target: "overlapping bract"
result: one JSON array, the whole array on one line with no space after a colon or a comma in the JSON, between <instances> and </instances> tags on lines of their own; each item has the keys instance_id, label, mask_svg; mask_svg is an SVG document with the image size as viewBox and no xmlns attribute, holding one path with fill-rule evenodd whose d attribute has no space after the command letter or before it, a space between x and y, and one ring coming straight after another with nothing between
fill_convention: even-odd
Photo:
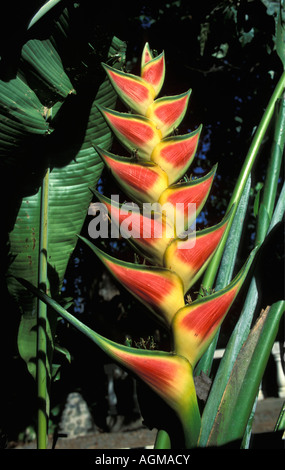
<instances>
[{"instance_id":1,"label":"overlapping bract","mask_svg":"<svg viewBox=\"0 0 285 470\"><path fill-rule=\"evenodd\" d=\"M190 389L187 377L205 350L236 297L250 264L250 259L239 276L224 290L195 301L189 305L185 305L185 295L201 275L214 254L227 228L228 215L215 226L197 232L189 230L196 216L202 209L210 192L217 166L202 178L180 181L192 162L197 148L201 126L194 132L178 136L176 130L186 113L191 90L176 96L156 98L163 85L165 73L164 53L154 57L147 42L142 55L140 77L113 69L109 66L103 65L113 86L122 102L128 107L129 112L120 112L101 107L99 109L121 144L130 153L128 157L115 155L96 146L98 153L129 200L138 204L139 210L131 213L128 209L97 193L98 197L106 206L112 221L118 225L122 236L128 239L134 249L146 258L147 264L128 263L114 258L95 247L90 241L86 242L120 283L168 326L173 336L175 350L172 356L162 356L158 361L157 352L147 352L147 363L142 352L129 348L124 353L120 346L104 341L104 350L140 376L154 389L182 416L190 404L185 405L185 396L189 398L194 408L198 406ZM144 203L157 203L158 209L145 214L143 210ZM196 204L196 213L189 216L188 207L192 204ZM180 393L175 395L173 385L179 383ZM155 236L155 229L160 229L160 236ZM131 237L125 236L131 226ZM185 359L191 369L185 367ZM146 225L150 232L144 233ZM167 376L167 387L163 375ZM161 365L163 373L158 374ZM166 210L170 206L173 210Z\"/></svg>"}]
</instances>

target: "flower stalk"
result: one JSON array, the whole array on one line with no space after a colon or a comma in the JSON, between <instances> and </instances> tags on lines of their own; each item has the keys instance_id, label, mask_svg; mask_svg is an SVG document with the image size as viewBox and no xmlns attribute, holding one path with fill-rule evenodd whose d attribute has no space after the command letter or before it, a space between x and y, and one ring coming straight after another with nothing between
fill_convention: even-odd
<instances>
[{"instance_id":1,"label":"flower stalk","mask_svg":"<svg viewBox=\"0 0 285 470\"><path fill-rule=\"evenodd\" d=\"M47 361L47 307L45 303L38 299L37 320L37 393L38 406L37 417L37 449L46 449L47 443L48 420L49 412L48 382ZM38 287L46 292L47 288L47 249L48 237L47 232L48 208L49 171L46 172L41 189L41 207L40 230L39 258Z\"/></svg>"}]
</instances>

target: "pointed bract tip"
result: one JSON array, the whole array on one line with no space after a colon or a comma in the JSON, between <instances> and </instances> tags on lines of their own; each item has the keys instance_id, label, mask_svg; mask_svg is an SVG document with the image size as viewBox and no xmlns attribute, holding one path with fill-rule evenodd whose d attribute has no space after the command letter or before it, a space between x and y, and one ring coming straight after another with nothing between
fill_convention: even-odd
<instances>
[{"instance_id":1,"label":"pointed bract tip","mask_svg":"<svg viewBox=\"0 0 285 470\"><path fill-rule=\"evenodd\" d=\"M165 137L171 133L175 131L182 121L186 113L191 92L191 89L186 92L178 95L172 96L163 97L156 100L151 104L147 110L146 115L147 117L156 123L156 125L161 132L163 137Z\"/></svg>"},{"instance_id":2,"label":"pointed bract tip","mask_svg":"<svg viewBox=\"0 0 285 470\"><path fill-rule=\"evenodd\" d=\"M173 318L172 329L174 334L175 348L176 352L187 358L193 367L205 352L230 309L243 284L255 258L258 248L257 246L250 254L242 268L229 285L219 291L196 300L189 305L184 307L178 311Z\"/></svg>"}]
</instances>

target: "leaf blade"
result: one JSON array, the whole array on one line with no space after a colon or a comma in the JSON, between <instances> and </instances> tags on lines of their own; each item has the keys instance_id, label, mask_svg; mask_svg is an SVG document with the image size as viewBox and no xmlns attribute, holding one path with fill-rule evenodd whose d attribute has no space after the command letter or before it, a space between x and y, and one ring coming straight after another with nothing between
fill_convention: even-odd
<instances>
[{"instance_id":1,"label":"leaf blade","mask_svg":"<svg viewBox=\"0 0 285 470\"><path fill-rule=\"evenodd\" d=\"M260 382L278 330L280 320L285 310L285 301L278 301L266 311L262 312L237 358L219 407L219 412L216 418L206 445L221 445L233 440L242 439L254 402L258 392Z\"/></svg>"},{"instance_id":2,"label":"leaf blade","mask_svg":"<svg viewBox=\"0 0 285 470\"><path fill-rule=\"evenodd\" d=\"M114 107L116 102L116 96L106 78L99 89L91 107L83 141L76 154L76 159L63 166L54 167L50 173L49 181L48 234L48 273L52 295L57 295L60 291L68 261L77 241L76 235L80 232L85 219L92 194L89 187L95 187L104 165L93 147L94 142L108 148L112 142L111 132L97 109L97 102L108 102L109 107ZM14 227L10 234L10 252L14 258L8 270L9 281L8 286L10 293L21 307L22 313L18 337L18 343L22 356L30 366L35 362L36 344L32 341L26 341L24 337L30 333L33 337L32 331L35 327L37 322L36 316L37 306L35 300L25 292L22 287L13 280L13 276L25 278L37 286L39 250L40 192L23 198ZM116 51L124 50L125 44L115 37L110 48L110 54ZM65 153L65 147L61 152ZM24 322L28 322L26 327Z\"/></svg>"}]
</instances>

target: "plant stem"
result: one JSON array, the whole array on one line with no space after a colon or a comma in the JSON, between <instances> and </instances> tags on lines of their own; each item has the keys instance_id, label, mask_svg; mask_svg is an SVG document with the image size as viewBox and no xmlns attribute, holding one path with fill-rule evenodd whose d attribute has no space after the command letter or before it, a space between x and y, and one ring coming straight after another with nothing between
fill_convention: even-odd
<instances>
[{"instance_id":1,"label":"plant stem","mask_svg":"<svg viewBox=\"0 0 285 470\"><path fill-rule=\"evenodd\" d=\"M155 449L171 449L171 444L169 436L167 432L163 430L159 430L157 433L156 440L154 446Z\"/></svg>"},{"instance_id":2,"label":"plant stem","mask_svg":"<svg viewBox=\"0 0 285 470\"><path fill-rule=\"evenodd\" d=\"M223 253L225 245L241 196L246 183L254 163L257 157L263 140L274 112L276 102L281 96L284 91L285 83L285 73L284 71L278 82L270 99L253 139L237 181L236 185L227 209L227 214L234 204L235 205L228 223L224 236L209 265L203 279L202 283L204 287L209 288L213 286L215 279Z\"/></svg>"},{"instance_id":3,"label":"plant stem","mask_svg":"<svg viewBox=\"0 0 285 470\"><path fill-rule=\"evenodd\" d=\"M198 404L197 395L192 393L192 397L189 396L188 410L181 417L180 415L180 420L182 424L184 432L185 446L186 449L192 449L197 448L198 442L199 437L201 429L201 416ZM193 387L194 385L194 379L193 381Z\"/></svg>"},{"instance_id":4,"label":"plant stem","mask_svg":"<svg viewBox=\"0 0 285 470\"><path fill-rule=\"evenodd\" d=\"M45 303L38 299L38 319L37 324L38 328L37 345L37 387L38 409L37 434L37 449L46 449L47 443L48 410L49 408L48 402L47 381L47 307ZM48 209L48 198L49 172L48 170L44 178L41 190L41 205L40 228L39 262L38 281L38 287L45 291L47 287L47 239L48 235L47 231Z\"/></svg>"}]
</instances>

